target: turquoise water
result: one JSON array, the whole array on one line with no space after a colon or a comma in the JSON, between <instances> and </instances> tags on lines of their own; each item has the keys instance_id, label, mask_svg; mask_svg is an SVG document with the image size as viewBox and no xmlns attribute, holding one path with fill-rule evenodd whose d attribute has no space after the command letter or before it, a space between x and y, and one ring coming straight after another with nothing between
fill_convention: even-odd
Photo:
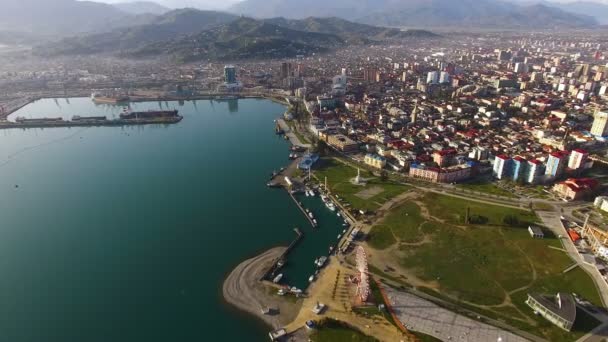
<instances>
[{"instance_id":1,"label":"turquoise water","mask_svg":"<svg viewBox=\"0 0 608 342\"><path fill-rule=\"evenodd\" d=\"M341 227L339 218L323 208L318 198L308 205L319 213L320 229L315 233L285 192L265 186L271 171L287 164L288 144L273 133L273 120L283 112L283 106L264 100L246 99L233 102L138 103L133 109L177 108L185 119L177 125L84 128L18 129L0 131L0 301L0 331L5 341L266 341L268 328L250 317L239 313L225 305L221 297L221 283L232 268L245 259L276 245L287 245L294 237L293 227L301 227L306 235L288 262L287 277L302 288L314 268L313 259L326 253ZM74 115L118 115L123 108L114 106L96 106L87 98L41 100L28 106L11 116L70 118Z\"/></svg>"}]
</instances>

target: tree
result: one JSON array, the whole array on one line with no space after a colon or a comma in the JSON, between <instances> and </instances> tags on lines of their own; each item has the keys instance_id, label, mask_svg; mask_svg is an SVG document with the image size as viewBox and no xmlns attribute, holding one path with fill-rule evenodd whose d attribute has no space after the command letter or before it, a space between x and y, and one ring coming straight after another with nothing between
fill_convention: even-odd
<instances>
[{"instance_id":1,"label":"tree","mask_svg":"<svg viewBox=\"0 0 608 342\"><path fill-rule=\"evenodd\" d=\"M386 170L382 170L380 173L380 177L381 181L386 182L388 180L389 176L387 171Z\"/></svg>"},{"instance_id":2,"label":"tree","mask_svg":"<svg viewBox=\"0 0 608 342\"><path fill-rule=\"evenodd\" d=\"M514 215L507 215L503 218L503 222L505 225L512 226L519 226L521 223L518 217Z\"/></svg>"}]
</instances>

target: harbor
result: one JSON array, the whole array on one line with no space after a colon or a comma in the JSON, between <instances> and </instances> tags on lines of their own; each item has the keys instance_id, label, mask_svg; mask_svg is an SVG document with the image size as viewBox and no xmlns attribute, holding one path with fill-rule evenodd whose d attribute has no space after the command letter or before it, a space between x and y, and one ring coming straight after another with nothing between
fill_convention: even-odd
<instances>
[{"instance_id":1,"label":"harbor","mask_svg":"<svg viewBox=\"0 0 608 342\"><path fill-rule=\"evenodd\" d=\"M137 340L228 340L267 341L269 327L227 305L218 290L227 275L241 262L275 246L288 246L297 236L292 228L299 227L305 235L290 254L288 264L299 265L296 254L310 249L310 259L302 262L310 266L320 254L314 251L317 242L321 251L327 250L327 241L319 241L284 190L265 187L271 172L287 165L289 150L287 142L273 133L273 120L284 112L284 107L266 100L240 98L237 112L232 111L228 102L194 101L163 103L163 110L174 107L184 119L178 125L157 125L38 129L9 129L0 131L4 142L0 147L3 176L0 185L12 198L0 208L6 228L0 233L3 257L13 261L0 267L5 278L0 287L13 303L0 310L9 318L3 327L5 334L31 340L85 341L92 332L103 332L108 340L121 340L125 335ZM37 118L52 116L70 120L74 115L118 118L123 106L95 105L89 98L41 99L13 113L14 117ZM82 330L60 322L41 322L35 330L23 332L22 327L42 312L55 312L69 322L79 321ZM134 111L161 110L157 102L130 104ZM212 325L220 332L201 330L201 325ZM25 215L22 208L27 208L35 214ZM106 331L108 324L120 329ZM305 282L310 270L302 271ZM286 272L286 281L292 277L292 272ZM22 308L15 313L11 305Z\"/></svg>"}]
</instances>

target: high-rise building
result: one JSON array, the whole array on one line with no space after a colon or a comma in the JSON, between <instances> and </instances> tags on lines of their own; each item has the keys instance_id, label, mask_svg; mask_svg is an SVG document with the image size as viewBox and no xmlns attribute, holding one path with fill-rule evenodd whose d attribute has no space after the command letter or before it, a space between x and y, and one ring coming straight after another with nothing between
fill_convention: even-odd
<instances>
[{"instance_id":1,"label":"high-rise building","mask_svg":"<svg viewBox=\"0 0 608 342\"><path fill-rule=\"evenodd\" d=\"M540 161L533 159L535 160L532 160L528 161L526 178L526 182L531 184L535 184L539 183L544 172L545 167L544 166Z\"/></svg>"},{"instance_id":2,"label":"high-rise building","mask_svg":"<svg viewBox=\"0 0 608 342\"><path fill-rule=\"evenodd\" d=\"M608 135L608 111L601 111L598 109L595 114L593 124L591 129L591 133L595 136L599 136L600 137Z\"/></svg>"},{"instance_id":3,"label":"high-rise building","mask_svg":"<svg viewBox=\"0 0 608 342\"><path fill-rule=\"evenodd\" d=\"M511 158L505 155L499 155L495 157L493 168L493 172L494 176L498 179L503 179L509 176L510 175L512 160Z\"/></svg>"},{"instance_id":4,"label":"high-rise building","mask_svg":"<svg viewBox=\"0 0 608 342\"><path fill-rule=\"evenodd\" d=\"M364 69L364 80L368 82L377 82L378 76L379 73L377 68L373 67L368 67Z\"/></svg>"},{"instance_id":5,"label":"high-rise building","mask_svg":"<svg viewBox=\"0 0 608 342\"><path fill-rule=\"evenodd\" d=\"M431 71L433 72L429 72L427 75L426 83L429 84L437 84L439 81L439 72L435 71Z\"/></svg>"},{"instance_id":6,"label":"high-rise building","mask_svg":"<svg viewBox=\"0 0 608 342\"><path fill-rule=\"evenodd\" d=\"M499 52L498 56L498 60L501 61L507 61L511 59L512 57L512 53L509 51L505 51L503 50Z\"/></svg>"},{"instance_id":7,"label":"high-rise building","mask_svg":"<svg viewBox=\"0 0 608 342\"><path fill-rule=\"evenodd\" d=\"M524 63L516 63L514 67L514 72L517 73L527 73L528 71L528 65Z\"/></svg>"},{"instance_id":8,"label":"high-rise building","mask_svg":"<svg viewBox=\"0 0 608 342\"><path fill-rule=\"evenodd\" d=\"M562 175L568 163L569 151L558 151L550 154L547 163L545 174L552 178L558 177Z\"/></svg>"},{"instance_id":9,"label":"high-rise building","mask_svg":"<svg viewBox=\"0 0 608 342\"><path fill-rule=\"evenodd\" d=\"M521 180L525 181L525 177L527 172L527 164L528 166L527 160L519 156L517 156L513 158L512 165L512 179L517 182Z\"/></svg>"},{"instance_id":10,"label":"high-rise building","mask_svg":"<svg viewBox=\"0 0 608 342\"><path fill-rule=\"evenodd\" d=\"M589 154L586 150L580 149L576 149L571 152L568 163L568 168L574 170L578 170L584 167L589 156Z\"/></svg>"},{"instance_id":11,"label":"high-rise building","mask_svg":"<svg viewBox=\"0 0 608 342\"><path fill-rule=\"evenodd\" d=\"M292 68L293 70L292 64L288 62L283 62L281 65L281 71L280 76L283 80L284 79L293 75Z\"/></svg>"},{"instance_id":12,"label":"high-rise building","mask_svg":"<svg viewBox=\"0 0 608 342\"><path fill-rule=\"evenodd\" d=\"M447 72L444 71L440 73L439 82L439 83L443 84L450 83L450 74Z\"/></svg>"},{"instance_id":13,"label":"high-rise building","mask_svg":"<svg viewBox=\"0 0 608 342\"><path fill-rule=\"evenodd\" d=\"M236 84L237 82L237 78L236 67L232 65L226 65L224 69L224 71L225 83L230 84Z\"/></svg>"}]
</instances>

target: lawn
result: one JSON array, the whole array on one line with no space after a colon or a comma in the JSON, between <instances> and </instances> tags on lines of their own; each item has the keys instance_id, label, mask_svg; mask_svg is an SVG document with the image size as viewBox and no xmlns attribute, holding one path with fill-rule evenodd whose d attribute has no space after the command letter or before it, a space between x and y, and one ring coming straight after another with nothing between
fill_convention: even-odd
<instances>
[{"instance_id":1,"label":"lawn","mask_svg":"<svg viewBox=\"0 0 608 342\"><path fill-rule=\"evenodd\" d=\"M318 180L322 183L327 178L331 191L349 204L356 210L373 211L379 208L382 204L406 191L410 189L408 186L387 181L383 181L373 175L365 169L361 169L361 177L365 179L367 184L363 186L351 184L351 180L357 176L357 169L334 159L328 158L324 158L320 160L315 168L314 173ZM382 191L368 198L363 198L360 194L366 190L378 188Z\"/></svg>"},{"instance_id":2,"label":"lawn","mask_svg":"<svg viewBox=\"0 0 608 342\"><path fill-rule=\"evenodd\" d=\"M432 224L426 221L421 217L419 206L413 202L407 202L392 210L390 214L379 224L374 226L370 232L369 237L369 244L376 249L384 249L389 247L397 241L414 243L422 240L424 235L420 233L423 225ZM399 229L393 230L392 227L399 227Z\"/></svg>"},{"instance_id":3,"label":"lawn","mask_svg":"<svg viewBox=\"0 0 608 342\"><path fill-rule=\"evenodd\" d=\"M516 198L516 196L511 192L503 189L499 187L493 183L489 181L477 180L479 181L472 181L464 183L459 184L455 187L470 191L482 193L494 196L499 196L511 198Z\"/></svg>"},{"instance_id":4,"label":"lawn","mask_svg":"<svg viewBox=\"0 0 608 342\"><path fill-rule=\"evenodd\" d=\"M534 213L526 210L510 208L506 207L479 202L464 200L460 198L442 195L434 193L427 193L422 200L432 216L440 219L452 224L463 224L466 216L466 209L470 208L470 217L480 217L486 219L486 225L503 225L503 219L507 216L516 216L523 226L526 222L530 223L539 221Z\"/></svg>"},{"instance_id":5,"label":"lawn","mask_svg":"<svg viewBox=\"0 0 608 342\"><path fill-rule=\"evenodd\" d=\"M432 193L421 197L420 202L429 212L430 218L421 216L421 209L416 203L410 202L394 208L384 221L373 227L370 233L369 245L373 248L382 249L398 244L398 248L394 255L399 264L422 280L439 283L439 292L434 294L455 301L487 306L481 310L472 305L465 306L493 318L503 320L510 324L553 341L563 341L574 340L584 334L583 329L568 333L547 323L543 318L534 315L525 303L528 291L554 295L557 291L572 292L597 305L601 305L601 300L593 282L585 272L577 268L565 274L561 273L573 263L566 253L549 247L561 247L561 242L549 232L545 232L545 239L532 239L523 225L515 227L503 224L503 217L510 214L522 222L535 222L538 218L531 212L469 201ZM464 226L464 212L468 206L472 215L484 216L487 220L486 224ZM492 308L505 302L513 305Z\"/></svg>"},{"instance_id":6,"label":"lawn","mask_svg":"<svg viewBox=\"0 0 608 342\"><path fill-rule=\"evenodd\" d=\"M341 322L330 319L325 319L319 323L317 328L310 336L310 340L314 342L378 342L378 340L374 338L365 335L361 332L356 330Z\"/></svg>"}]
</instances>

